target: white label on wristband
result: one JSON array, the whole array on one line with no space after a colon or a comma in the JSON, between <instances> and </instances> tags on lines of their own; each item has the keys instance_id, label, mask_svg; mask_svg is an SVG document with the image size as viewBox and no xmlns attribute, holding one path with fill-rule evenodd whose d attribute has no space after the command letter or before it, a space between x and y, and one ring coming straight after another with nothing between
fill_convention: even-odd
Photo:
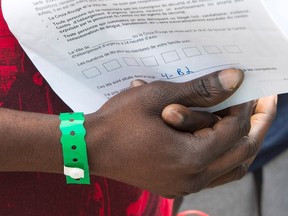
<instances>
[{"instance_id":1,"label":"white label on wristband","mask_svg":"<svg viewBox=\"0 0 288 216\"><path fill-rule=\"evenodd\" d=\"M84 178L84 170L79 168L68 167L64 166L64 173L66 176L70 176L71 178L76 179Z\"/></svg>"}]
</instances>

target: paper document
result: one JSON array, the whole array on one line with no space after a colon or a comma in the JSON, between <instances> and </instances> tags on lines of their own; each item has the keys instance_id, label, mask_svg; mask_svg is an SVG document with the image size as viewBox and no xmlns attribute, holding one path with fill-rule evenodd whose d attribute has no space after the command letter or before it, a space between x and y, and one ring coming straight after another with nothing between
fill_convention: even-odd
<instances>
[{"instance_id":1,"label":"paper document","mask_svg":"<svg viewBox=\"0 0 288 216\"><path fill-rule=\"evenodd\" d=\"M33 62L58 95L75 111L94 112L110 98L129 87L129 83L135 79L142 79L151 82L157 80L162 80L174 82L184 82L217 71L228 68L239 68L245 71L245 79L244 83L234 96L213 109L218 109L237 104L261 97L273 94L288 92L288 40L284 29L280 26L288 22L286 13L275 13L280 16L272 16L278 8L287 8L286 0L267 0L267 4L260 0L110 0L2 0L2 7L4 15L9 27ZM275 1L273 8L269 9Z\"/></svg>"}]
</instances>

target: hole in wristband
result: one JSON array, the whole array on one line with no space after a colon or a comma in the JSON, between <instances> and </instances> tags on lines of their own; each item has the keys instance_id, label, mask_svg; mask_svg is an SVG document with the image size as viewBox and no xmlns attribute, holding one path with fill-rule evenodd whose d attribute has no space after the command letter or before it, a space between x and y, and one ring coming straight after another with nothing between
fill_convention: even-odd
<instances>
[{"instance_id":1,"label":"hole in wristband","mask_svg":"<svg viewBox=\"0 0 288 216\"><path fill-rule=\"evenodd\" d=\"M72 151L73 150L76 150L78 148L76 147L78 146L75 145L71 146Z\"/></svg>"},{"instance_id":2,"label":"hole in wristband","mask_svg":"<svg viewBox=\"0 0 288 216\"><path fill-rule=\"evenodd\" d=\"M75 158L74 157L73 162L77 162L78 160L79 159Z\"/></svg>"},{"instance_id":3,"label":"hole in wristband","mask_svg":"<svg viewBox=\"0 0 288 216\"><path fill-rule=\"evenodd\" d=\"M75 131L71 131L70 134L72 136L74 136L76 134Z\"/></svg>"},{"instance_id":4,"label":"hole in wristband","mask_svg":"<svg viewBox=\"0 0 288 216\"><path fill-rule=\"evenodd\" d=\"M71 122L74 122L75 119L72 118L68 120Z\"/></svg>"}]
</instances>

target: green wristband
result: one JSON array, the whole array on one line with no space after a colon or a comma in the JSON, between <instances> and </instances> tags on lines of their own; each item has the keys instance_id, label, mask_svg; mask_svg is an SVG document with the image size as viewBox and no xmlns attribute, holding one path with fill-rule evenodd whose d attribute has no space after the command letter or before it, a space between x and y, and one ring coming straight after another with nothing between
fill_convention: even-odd
<instances>
[{"instance_id":1,"label":"green wristband","mask_svg":"<svg viewBox=\"0 0 288 216\"><path fill-rule=\"evenodd\" d=\"M60 125L60 129L62 133L61 139L64 163L64 173L66 176L66 180L67 184L90 184L90 178L88 162L87 152L85 139L86 131L83 124L85 119L83 113L61 113L59 117L61 121Z\"/></svg>"}]
</instances>

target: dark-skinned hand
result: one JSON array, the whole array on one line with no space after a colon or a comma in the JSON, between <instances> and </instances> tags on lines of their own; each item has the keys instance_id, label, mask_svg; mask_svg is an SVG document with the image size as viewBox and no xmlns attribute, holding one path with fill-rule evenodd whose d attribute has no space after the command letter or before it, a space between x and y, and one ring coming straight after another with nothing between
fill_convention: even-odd
<instances>
[{"instance_id":1,"label":"dark-skinned hand","mask_svg":"<svg viewBox=\"0 0 288 216\"><path fill-rule=\"evenodd\" d=\"M212 169L220 169L220 167L218 166L227 167L227 173L218 177L209 184L208 187L214 187L240 179L247 173L249 167L256 157L265 136L276 114L277 96L269 96L258 100L253 103L251 102L213 113L194 111L188 107L178 104L171 104L164 108L162 115L163 120L169 125L176 129L183 131L192 133L198 130L206 128L212 128L221 119L230 115L231 109L238 107L244 107L243 111L249 111L245 114L250 117L250 127L248 135L243 137L238 146L233 148L215 161ZM135 87L147 84L147 83L141 80L136 80L131 83L131 87ZM241 162L231 167L231 160L233 163L234 157L243 158ZM250 155L249 159L246 155ZM251 114L251 109L253 110Z\"/></svg>"},{"instance_id":2,"label":"dark-skinned hand","mask_svg":"<svg viewBox=\"0 0 288 216\"><path fill-rule=\"evenodd\" d=\"M254 157L259 148L259 144L272 121L275 114L275 100L266 99L269 103L264 106L260 99L255 110L255 114L251 117L254 109L252 102L230 108L225 116L221 116L221 121L216 115L212 114L193 112L185 107L209 107L217 104L231 96L243 81L243 72L231 69L216 73L185 83L173 83L158 81L122 92L111 99L97 112L88 116L86 123L90 130L87 140L94 140L89 148L90 168L93 174L111 178L134 186L152 191L166 197L173 197L186 195L200 190L204 188L240 178L247 169L247 160ZM252 127L250 131L250 118Z\"/></svg>"}]
</instances>

